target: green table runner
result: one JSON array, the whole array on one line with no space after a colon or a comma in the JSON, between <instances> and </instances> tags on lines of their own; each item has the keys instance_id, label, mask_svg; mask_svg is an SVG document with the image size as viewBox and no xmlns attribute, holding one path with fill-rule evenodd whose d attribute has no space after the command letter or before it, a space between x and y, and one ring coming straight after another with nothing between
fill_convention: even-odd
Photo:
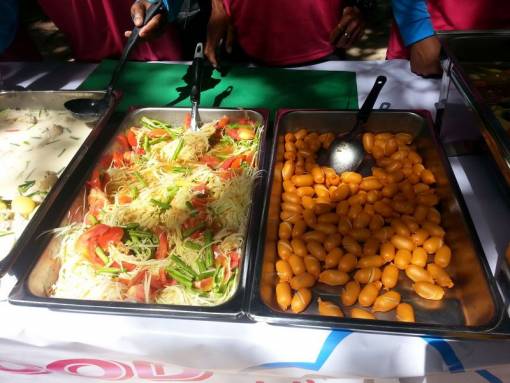
<instances>
[{"instance_id":1,"label":"green table runner","mask_svg":"<svg viewBox=\"0 0 510 383\"><path fill-rule=\"evenodd\" d=\"M280 108L323 108L356 109L358 105L355 73L351 72L298 70L291 70L271 68L258 68L232 67L222 73L205 68L203 78L201 107L228 107L265 108L273 110ZM122 77L117 87L124 92L119 109L124 112L130 105L143 106L189 106L190 76L187 65L129 62L125 67ZM82 85L80 89L89 90L105 89L116 62L109 60L101 63Z\"/></svg>"}]
</instances>

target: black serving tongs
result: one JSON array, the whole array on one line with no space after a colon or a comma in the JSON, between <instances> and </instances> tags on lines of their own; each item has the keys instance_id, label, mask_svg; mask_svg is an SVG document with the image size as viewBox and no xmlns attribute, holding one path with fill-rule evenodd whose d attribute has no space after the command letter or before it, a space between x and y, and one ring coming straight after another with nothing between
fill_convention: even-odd
<instances>
[{"instance_id":1,"label":"black serving tongs","mask_svg":"<svg viewBox=\"0 0 510 383\"><path fill-rule=\"evenodd\" d=\"M98 119L100 115L104 113L108 106L114 90L127 60L136 44L139 40L139 34L141 27L135 27L132 32L125 45L120 59L112 74L112 76L107 88L106 93L102 99L75 99L67 101L64 105L75 117L79 119L92 121ZM154 16L163 11L162 0L159 0L153 4L147 9L143 25L145 26Z\"/></svg>"},{"instance_id":2,"label":"black serving tongs","mask_svg":"<svg viewBox=\"0 0 510 383\"><path fill-rule=\"evenodd\" d=\"M191 85L190 98L192 106L191 113L190 129L197 132L200 127L201 123L199 113L199 109L201 89L201 84L204 60L203 43L198 43L196 47L194 56L192 64L192 72L193 76Z\"/></svg>"}]
</instances>

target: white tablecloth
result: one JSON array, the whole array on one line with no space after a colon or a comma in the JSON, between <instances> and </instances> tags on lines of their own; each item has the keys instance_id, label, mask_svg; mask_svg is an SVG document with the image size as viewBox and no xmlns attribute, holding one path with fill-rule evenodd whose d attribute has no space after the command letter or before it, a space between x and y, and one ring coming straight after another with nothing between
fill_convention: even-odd
<instances>
[{"instance_id":1,"label":"white tablecloth","mask_svg":"<svg viewBox=\"0 0 510 383\"><path fill-rule=\"evenodd\" d=\"M510 382L510 341L447 341L438 339L279 327L260 323L252 324L211 322L58 312L40 308L18 307L8 304L6 298L15 280L9 274L0 281L0 382L59 382L124 380L128 382L171 381L237 382L300 382L307 383L327 381L348 382L403 382L407 383L442 382ZM485 158L477 156L451 157L451 163L493 271L508 240L507 230L510 222L510 211L502 196L494 187ZM434 112L439 92L439 80L423 80L411 73L407 61L386 62L331 62L315 65L310 68L325 70L348 70L356 72L360 105L368 93L377 75L385 74L388 81L379 98L377 106L405 109L427 109ZM20 86L36 89L75 89L96 66L88 64L43 63L31 65L19 63L0 64L4 89Z\"/></svg>"}]
</instances>

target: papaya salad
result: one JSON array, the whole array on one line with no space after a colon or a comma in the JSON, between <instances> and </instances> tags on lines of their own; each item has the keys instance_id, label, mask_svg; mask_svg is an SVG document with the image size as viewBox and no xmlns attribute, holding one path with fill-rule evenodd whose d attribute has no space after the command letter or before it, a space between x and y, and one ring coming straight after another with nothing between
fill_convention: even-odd
<instances>
[{"instance_id":1,"label":"papaya salad","mask_svg":"<svg viewBox=\"0 0 510 383\"><path fill-rule=\"evenodd\" d=\"M112 152L102 157L88 180L83 221L57 229L60 242L56 255L61 263L58 279L52 288L51 297L65 298L204 306L215 306L227 301L236 291L251 200L252 185L258 174L256 162L261 130L256 122L245 118L233 123L227 115L216 121L204 124L197 133L188 129L189 119L180 127L144 116L139 123L116 137Z\"/></svg>"}]
</instances>

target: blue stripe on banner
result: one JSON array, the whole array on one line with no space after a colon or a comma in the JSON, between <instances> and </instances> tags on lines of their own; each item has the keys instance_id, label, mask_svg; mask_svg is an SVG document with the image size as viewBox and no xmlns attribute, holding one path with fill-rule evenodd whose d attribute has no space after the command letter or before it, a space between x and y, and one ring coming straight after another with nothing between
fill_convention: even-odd
<instances>
[{"instance_id":1,"label":"blue stripe on banner","mask_svg":"<svg viewBox=\"0 0 510 383\"><path fill-rule=\"evenodd\" d=\"M349 331L332 331L326 339L321 349L315 362L282 362L268 363L248 368L249 369L265 369L288 368L299 368L308 370L319 371L334 350L351 332Z\"/></svg>"},{"instance_id":2,"label":"blue stripe on banner","mask_svg":"<svg viewBox=\"0 0 510 383\"><path fill-rule=\"evenodd\" d=\"M440 338L422 337L428 344L438 351L442 358L444 362L447 366L450 372L464 372L464 368L462 363L451 346L448 342Z\"/></svg>"},{"instance_id":3,"label":"blue stripe on banner","mask_svg":"<svg viewBox=\"0 0 510 383\"><path fill-rule=\"evenodd\" d=\"M497 377L487 370L476 370L475 372L488 381L488 382L493 383L503 383L503 381Z\"/></svg>"}]
</instances>

